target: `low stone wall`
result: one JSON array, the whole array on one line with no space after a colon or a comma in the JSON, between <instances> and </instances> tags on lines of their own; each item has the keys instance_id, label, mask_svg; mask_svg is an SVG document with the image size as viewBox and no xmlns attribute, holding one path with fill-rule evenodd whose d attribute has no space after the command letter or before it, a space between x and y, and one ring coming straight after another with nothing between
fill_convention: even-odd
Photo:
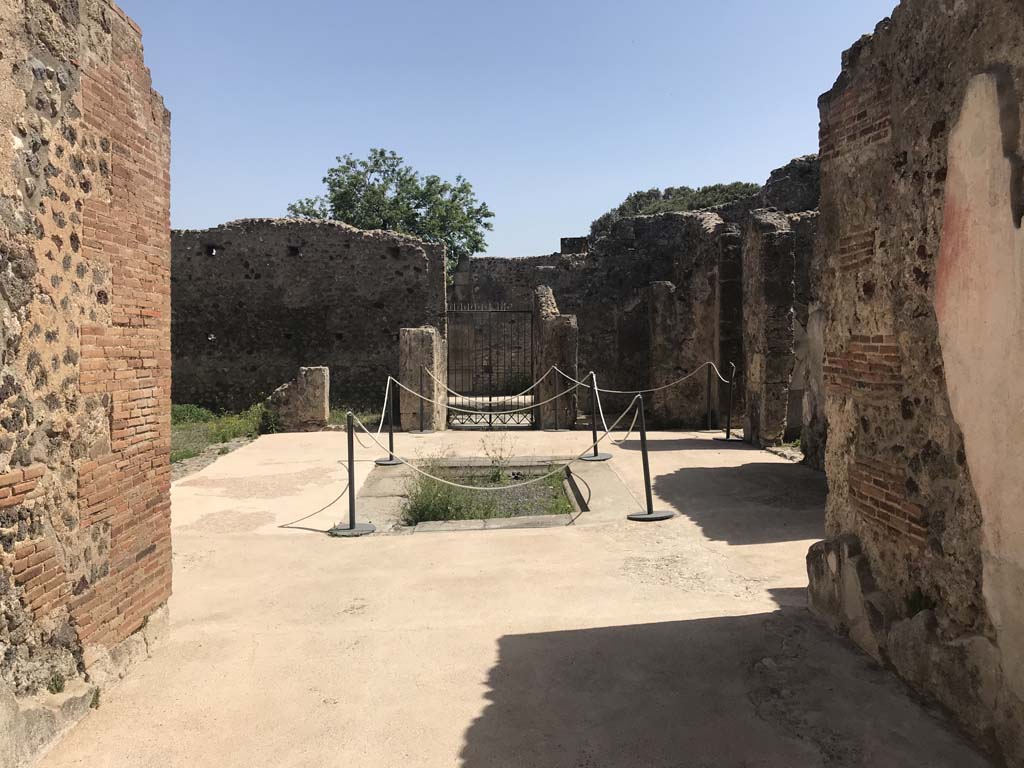
<instances>
[{"instance_id":1,"label":"low stone wall","mask_svg":"<svg viewBox=\"0 0 1024 768\"><path fill-rule=\"evenodd\" d=\"M942 702L982 744L1002 752L1009 765L1024 765L1024 494L1021 454L1014 448L1024 427L1024 387L1014 373L1024 367L1024 293L1021 160L1024 155L1024 7L1016 0L935 3L931 0L904 0L891 17L844 55L842 75L821 101L822 196L819 247L825 276L821 300L824 316L829 541L812 549L809 559L812 608L832 624L848 628L857 643L897 671L910 685Z\"/></svg>"},{"instance_id":2,"label":"low stone wall","mask_svg":"<svg viewBox=\"0 0 1024 768\"><path fill-rule=\"evenodd\" d=\"M398 335L401 328L430 324L445 333L446 288L444 247L389 232L359 230L340 223L287 220L243 220L209 230L173 233L173 327L174 401L238 411L264 399L303 364L331 368L332 403L379 407L387 378L398 371Z\"/></svg>"}]
</instances>

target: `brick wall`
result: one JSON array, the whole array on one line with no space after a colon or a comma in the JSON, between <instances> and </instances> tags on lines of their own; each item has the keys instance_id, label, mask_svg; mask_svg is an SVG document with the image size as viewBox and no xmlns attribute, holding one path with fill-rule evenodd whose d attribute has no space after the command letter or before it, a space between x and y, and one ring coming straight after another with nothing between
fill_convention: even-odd
<instances>
[{"instance_id":1,"label":"brick wall","mask_svg":"<svg viewBox=\"0 0 1024 768\"><path fill-rule=\"evenodd\" d=\"M0 91L0 121L19 137L0 148L0 247L8 267L2 280L2 367L0 371L0 643L9 649L0 659L0 697L37 695L55 673L72 680L84 669L92 682L101 678L95 663L136 632L171 594L171 561L169 484L170 352L169 117L144 65L140 30L108 0L56 5L42 0L0 0L0 35L5 41L4 61L12 73L11 87ZM19 745L21 760L39 743Z\"/></svg>"},{"instance_id":2,"label":"brick wall","mask_svg":"<svg viewBox=\"0 0 1024 768\"><path fill-rule=\"evenodd\" d=\"M331 397L334 404L379 407L388 375L396 375L399 363L398 344L400 328L432 325L445 334L446 285L444 248L394 233L362 231L339 223L292 220L251 220L231 223L211 230L174 232L173 320L174 400L180 403L193 403L217 409L241 410L261 401L304 366L328 366L331 370Z\"/></svg>"}]
</instances>

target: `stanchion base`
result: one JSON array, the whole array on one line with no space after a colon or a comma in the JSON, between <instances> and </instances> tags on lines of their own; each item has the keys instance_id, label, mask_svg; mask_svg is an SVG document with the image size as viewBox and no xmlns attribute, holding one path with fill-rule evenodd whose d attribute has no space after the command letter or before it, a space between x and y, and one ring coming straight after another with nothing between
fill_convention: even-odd
<instances>
[{"instance_id":1,"label":"stanchion base","mask_svg":"<svg viewBox=\"0 0 1024 768\"><path fill-rule=\"evenodd\" d=\"M602 462L610 460L614 457L610 454L604 453L600 453L596 455L590 453L579 460L586 462Z\"/></svg>"},{"instance_id":2,"label":"stanchion base","mask_svg":"<svg viewBox=\"0 0 1024 768\"><path fill-rule=\"evenodd\" d=\"M382 458L375 461L375 466L397 466L402 464L401 460L389 458Z\"/></svg>"},{"instance_id":3,"label":"stanchion base","mask_svg":"<svg viewBox=\"0 0 1024 768\"><path fill-rule=\"evenodd\" d=\"M546 433L563 433L573 431L566 428L544 428L542 431Z\"/></svg>"},{"instance_id":4,"label":"stanchion base","mask_svg":"<svg viewBox=\"0 0 1024 768\"><path fill-rule=\"evenodd\" d=\"M365 523L357 523L353 529L346 526L338 526L333 528L328 531L328 535L332 537L343 538L348 538L365 536L376 532L376 528L374 525Z\"/></svg>"},{"instance_id":5,"label":"stanchion base","mask_svg":"<svg viewBox=\"0 0 1024 768\"><path fill-rule=\"evenodd\" d=\"M738 436L734 436L730 437L717 437L713 438L714 441L725 442L745 442L743 438Z\"/></svg>"},{"instance_id":6,"label":"stanchion base","mask_svg":"<svg viewBox=\"0 0 1024 768\"><path fill-rule=\"evenodd\" d=\"M410 430L406 432L406 434L413 435L427 435L434 434L434 430L430 429L419 431L421 430Z\"/></svg>"},{"instance_id":7,"label":"stanchion base","mask_svg":"<svg viewBox=\"0 0 1024 768\"><path fill-rule=\"evenodd\" d=\"M656 512L652 514L643 513L632 514L627 516L628 520L636 522L657 522L672 519L676 516L675 513L669 512Z\"/></svg>"}]
</instances>

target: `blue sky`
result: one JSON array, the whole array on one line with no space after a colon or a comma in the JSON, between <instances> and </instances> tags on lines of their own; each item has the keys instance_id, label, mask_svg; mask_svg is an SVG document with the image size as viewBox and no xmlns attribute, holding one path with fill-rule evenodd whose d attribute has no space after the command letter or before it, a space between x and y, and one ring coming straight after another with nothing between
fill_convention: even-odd
<instances>
[{"instance_id":1,"label":"blue sky","mask_svg":"<svg viewBox=\"0 0 1024 768\"><path fill-rule=\"evenodd\" d=\"M619 0L519 0L497 4L464 0L289 0L121 0L120 5L143 27L147 61L173 115L172 222L176 228L203 228L236 218L283 215L289 202L321 192L324 172L341 153L364 155L373 145L395 150L422 173L467 177L496 214L487 253L498 256L528 256L556 251L560 237L585 234L591 221L636 189L742 180L762 182L773 168L817 149L817 96L832 86L840 68L840 53L892 11L896 0Z\"/></svg>"}]
</instances>

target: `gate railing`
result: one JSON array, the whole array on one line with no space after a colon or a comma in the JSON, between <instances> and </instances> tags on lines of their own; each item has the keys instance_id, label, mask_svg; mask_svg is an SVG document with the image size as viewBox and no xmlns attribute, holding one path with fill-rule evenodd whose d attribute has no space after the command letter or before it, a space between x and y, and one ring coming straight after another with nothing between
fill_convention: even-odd
<instances>
[{"instance_id":1,"label":"gate railing","mask_svg":"<svg viewBox=\"0 0 1024 768\"><path fill-rule=\"evenodd\" d=\"M448 317L448 387L462 394L449 397L449 404L464 410L481 411L507 411L488 415L470 414L450 409L448 415L449 426L530 426L534 425L533 395L522 392L532 383L534 376L533 311L512 309L504 305L475 306L462 304L450 306ZM511 415L507 410L525 409Z\"/></svg>"}]
</instances>

